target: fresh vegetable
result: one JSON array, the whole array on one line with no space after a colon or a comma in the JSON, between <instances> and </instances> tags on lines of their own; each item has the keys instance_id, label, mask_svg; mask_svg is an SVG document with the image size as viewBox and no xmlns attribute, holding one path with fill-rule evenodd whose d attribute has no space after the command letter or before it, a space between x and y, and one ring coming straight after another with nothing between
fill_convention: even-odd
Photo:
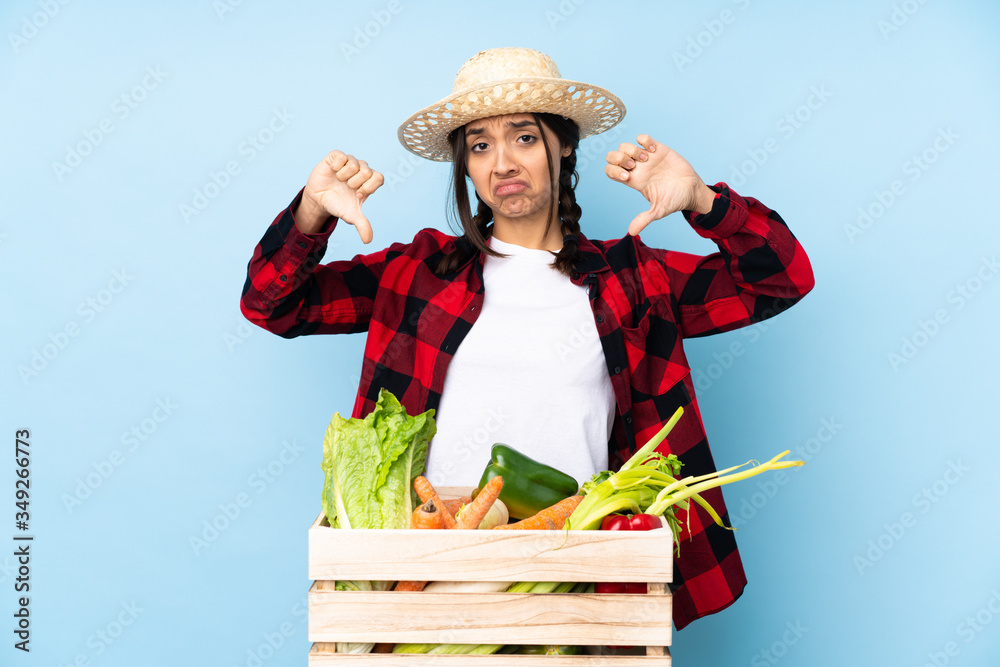
<instances>
[{"instance_id":1,"label":"fresh vegetable","mask_svg":"<svg viewBox=\"0 0 1000 667\"><path fill-rule=\"evenodd\" d=\"M462 592L471 593L486 593L501 592L505 591L516 582L470 581L435 581L427 584L423 591L427 592L444 593Z\"/></svg>"},{"instance_id":2,"label":"fresh vegetable","mask_svg":"<svg viewBox=\"0 0 1000 667\"><path fill-rule=\"evenodd\" d=\"M663 523L660 517L652 514L636 514L629 516L617 514L605 517L601 525L601 530L632 531L644 531L657 529L663 527ZM647 584L643 582L596 582L595 587L595 593L610 593L643 594L647 593ZM632 646L609 646L613 649L628 649Z\"/></svg>"},{"instance_id":3,"label":"fresh vegetable","mask_svg":"<svg viewBox=\"0 0 1000 667\"><path fill-rule=\"evenodd\" d=\"M432 410L410 418L391 392L381 390L374 411L363 419L343 419L338 413L333 416L324 439L324 456L322 467L326 474L322 502L330 525L335 528L406 528L410 526L411 513L417 505L411 491L413 479L424 472L428 443L436 431Z\"/></svg>"},{"instance_id":4,"label":"fresh vegetable","mask_svg":"<svg viewBox=\"0 0 1000 667\"><path fill-rule=\"evenodd\" d=\"M426 478L421 475L414 479L413 485L422 502L433 501L440 510L444 527L451 529L457 528L457 523L454 517L445 507L444 503L430 482Z\"/></svg>"},{"instance_id":5,"label":"fresh vegetable","mask_svg":"<svg viewBox=\"0 0 1000 667\"><path fill-rule=\"evenodd\" d=\"M563 499L578 493L579 485L574 478L552 467L537 461L503 443L495 443L491 450L491 459L484 471L476 489L472 495L473 499L493 477L500 476L504 477L504 486L499 497L506 505L512 518L523 519L531 516Z\"/></svg>"},{"instance_id":6,"label":"fresh vegetable","mask_svg":"<svg viewBox=\"0 0 1000 667\"><path fill-rule=\"evenodd\" d=\"M504 485L503 477L499 475L491 478L481 491L477 494L471 503L463 508L456 520L458 529L477 529L497 499Z\"/></svg>"},{"instance_id":7,"label":"fresh vegetable","mask_svg":"<svg viewBox=\"0 0 1000 667\"><path fill-rule=\"evenodd\" d=\"M519 654L538 655L579 655L584 654L584 647L580 646L544 645L523 645L515 652Z\"/></svg>"},{"instance_id":8,"label":"fresh vegetable","mask_svg":"<svg viewBox=\"0 0 1000 667\"><path fill-rule=\"evenodd\" d=\"M625 511L663 516L674 534L676 549L680 549L679 538L681 526L676 514L676 509L687 510L690 521L690 501L694 501L704 509L717 525L731 530L706 500L698 494L703 491L748 478L766 471L804 465L803 461L779 461L790 452L785 451L764 464L759 464L755 461L704 475L676 479L682 463L673 455L666 456L655 450L678 421L684 411L680 407L665 426L625 463L617 473L605 471L596 475L582 487L586 496L566 522L567 529L595 529L607 515ZM740 473L727 474L751 463L755 466Z\"/></svg>"},{"instance_id":9,"label":"fresh vegetable","mask_svg":"<svg viewBox=\"0 0 1000 667\"><path fill-rule=\"evenodd\" d=\"M442 512L439 508L435 506L431 499L413 511L411 526L416 529L439 529L443 528ZM398 581L393 590L398 591L409 591L414 592L423 590L427 583L426 581Z\"/></svg>"},{"instance_id":10,"label":"fresh vegetable","mask_svg":"<svg viewBox=\"0 0 1000 667\"><path fill-rule=\"evenodd\" d=\"M443 528L443 512L435 505L433 500L430 500L416 508L412 515L411 527L418 529L439 529Z\"/></svg>"},{"instance_id":11,"label":"fresh vegetable","mask_svg":"<svg viewBox=\"0 0 1000 667\"><path fill-rule=\"evenodd\" d=\"M457 498L443 499L444 507L446 509L454 516L456 516L461 508L465 505L471 503L472 499L471 496L463 496L465 497Z\"/></svg>"},{"instance_id":12,"label":"fresh vegetable","mask_svg":"<svg viewBox=\"0 0 1000 667\"><path fill-rule=\"evenodd\" d=\"M326 472L321 505L331 527L345 529L406 528L410 526L412 510L417 506L411 491L413 479L424 472L428 444L436 431L432 409L411 418L390 392L381 389L374 410L363 419L345 419L335 413L324 436L322 469ZM335 590L388 590L393 582L338 581ZM368 653L375 644L337 642L337 653Z\"/></svg>"},{"instance_id":13,"label":"fresh vegetable","mask_svg":"<svg viewBox=\"0 0 1000 667\"><path fill-rule=\"evenodd\" d=\"M563 528L568 518L580 504L585 496L575 495L562 500L550 507L546 508L532 516L515 523L497 526L496 529L528 530L533 529L543 530L547 529L556 530Z\"/></svg>"},{"instance_id":14,"label":"fresh vegetable","mask_svg":"<svg viewBox=\"0 0 1000 667\"><path fill-rule=\"evenodd\" d=\"M629 516L615 514L605 517L601 525L601 530L618 530L645 531L664 527L660 517L652 514L636 514ZM618 593L643 594L647 592L646 582L599 582L595 584L595 593Z\"/></svg>"},{"instance_id":15,"label":"fresh vegetable","mask_svg":"<svg viewBox=\"0 0 1000 667\"><path fill-rule=\"evenodd\" d=\"M501 500L497 499L478 526L478 530L490 529L508 524L509 514L507 508Z\"/></svg>"}]
</instances>

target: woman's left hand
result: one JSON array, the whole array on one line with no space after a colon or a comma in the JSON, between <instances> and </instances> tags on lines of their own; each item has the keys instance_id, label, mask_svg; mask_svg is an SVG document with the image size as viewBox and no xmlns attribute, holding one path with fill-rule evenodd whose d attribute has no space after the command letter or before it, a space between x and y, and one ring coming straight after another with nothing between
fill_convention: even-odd
<instances>
[{"instance_id":1,"label":"woman's left hand","mask_svg":"<svg viewBox=\"0 0 1000 667\"><path fill-rule=\"evenodd\" d=\"M606 175L613 180L622 182L640 192L650 203L650 208L636 216L630 224L628 231L630 235L637 235L651 222L681 210L692 210L703 214L710 211L716 194L707 186L684 158L668 147L655 141L647 133L637 136L637 145L623 142L617 151L610 151L607 155Z\"/></svg>"}]
</instances>

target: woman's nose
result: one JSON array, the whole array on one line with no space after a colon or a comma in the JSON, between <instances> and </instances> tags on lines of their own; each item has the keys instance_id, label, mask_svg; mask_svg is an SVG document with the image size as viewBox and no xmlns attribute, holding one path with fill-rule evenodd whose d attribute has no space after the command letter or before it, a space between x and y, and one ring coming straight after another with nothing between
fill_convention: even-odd
<instances>
[{"instance_id":1,"label":"woman's nose","mask_svg":"<svg viewBox=\"0 0 1000 667\"><path fill-rule=\"evenodd\" d=\"M506 174L516 170L517 166L513 154L506 146L499 145L494 152L494 171L498 174Z\"/></svg>"}]
</instances>

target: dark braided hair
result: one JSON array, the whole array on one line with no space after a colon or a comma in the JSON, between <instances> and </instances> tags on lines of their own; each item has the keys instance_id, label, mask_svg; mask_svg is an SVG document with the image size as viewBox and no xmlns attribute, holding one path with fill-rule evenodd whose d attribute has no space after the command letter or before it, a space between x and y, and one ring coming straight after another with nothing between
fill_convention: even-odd
<instances>
[{"instance_id":1,"label":"dark braided hair","mask_svg":"<svg viewBox=\"0 0 1000 667\"><path fill-rule=\"evenodd\" d=\"M557 217L564 231L563 247L555 256L554 269L571 277L579 260L578 239L582 210L576 202L575 189L580 177L576 170L576 150L579 144L579 129L575 122L563 116L545 113L532 113L540 129L543 124L554 132L561 144L572 148L569 155L560 159L559 173L552 185L552 192L558 192L558 199L552 203L557 207ZM451 132L448 137L453 153L453 166L450 190L453 205L463 232L458 239L454 250L442 258L435 268L435 273L441 275L453 272L478 250L493 256L502 256L487 245L486 238L487 225L494 219L492 211L476 192L477 212L473 215L470 208L467 183L466 144L464 126ZM550 171L553 159L547 142L543 141Z\"/></svg>"}]
</instances>

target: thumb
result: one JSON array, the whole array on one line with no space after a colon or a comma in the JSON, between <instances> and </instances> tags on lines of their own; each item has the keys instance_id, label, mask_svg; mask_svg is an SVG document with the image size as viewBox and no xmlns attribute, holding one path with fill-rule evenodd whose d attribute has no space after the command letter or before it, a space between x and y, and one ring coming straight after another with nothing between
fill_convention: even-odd
<instances>
[{"instance_id":1,"label":"thumb","mask_svg":"<svg viewBox=\"0 0 1000 667\"><path fill-rule=\"evenodd\" d=\"M628 229L628 233L633 236L637 235L647 226L652 222L657 219L652 207L651 208L637 215L630 224Z\"/></svg>"},{"instance_id":2,"label":"thumb","mask_svg":"<svg viewBox=\"0 0 1000 667\"><path fill-rule=\"evenodd\" d=\"M363 243L367 244L371 242L373 238L373 232L369 220L359 211L351 216L342 218L341 219L355 227Z\"/></svg>"}]
</instances>

